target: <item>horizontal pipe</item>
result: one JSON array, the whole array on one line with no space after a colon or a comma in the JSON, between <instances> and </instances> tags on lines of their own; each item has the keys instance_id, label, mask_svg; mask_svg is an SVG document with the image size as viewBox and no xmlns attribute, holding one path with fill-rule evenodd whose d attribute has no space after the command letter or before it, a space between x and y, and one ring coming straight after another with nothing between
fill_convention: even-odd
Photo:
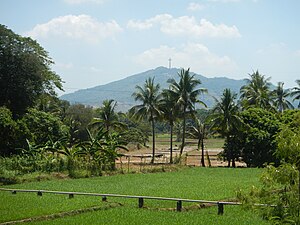
<instances>
[{"instance_id":1,"label":"horizontal pipe","mask_svg":"<svg viewBox=\"0 0 300 225\"><path fill-rule=\"evenodd\" d=\"M44 193L56 194L77 195L96 196L107 197L111 197L132 198L140 198L147 199L160 200L177 201L188 202L201 203L205 203L219 205L217 204L230 205L242 205L242 203L238 202L215 201L203 200L188 199L172 198L164 197L144 196L129 195L113 194L108 194L94 193L76 192L56 191L42 190L38 190L18 189L14 189L0 188L0 191L9 191L13 193L19 192L23 192ZM275 205L261 204L255 204L255 206L268 206L275 207Z\"/></svg>"}]
</instances>

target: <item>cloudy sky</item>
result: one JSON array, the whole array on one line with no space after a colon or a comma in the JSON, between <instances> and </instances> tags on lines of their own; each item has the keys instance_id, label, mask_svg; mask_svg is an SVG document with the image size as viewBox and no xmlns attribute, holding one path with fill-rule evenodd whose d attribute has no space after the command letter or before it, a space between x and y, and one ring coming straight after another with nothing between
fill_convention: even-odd
<instances>
[{"instance_id":1,"label":"cloudy sky","mask_svg":"<svg viewBox=\"0 0 300 225\"><path fill-rule=\"evenodd\" d=\"M300 78L300 0L181 0L8 0L0 0L0 22L17 33L35 39L44 47L55 62L53 69L62 77L65 82L64 86L67 93L80 89L108 83L116 80L160 66L168 66L168 59L172 58L172 67L181 68L191 67L191 71L210 77L224 76L236 79L247 78L248 74L256 70L268 77L272 77L271 81L275 84L279 81L285 82L285 87L292 87L296 85L295 80Z\"/></svg>"}]
</instances>

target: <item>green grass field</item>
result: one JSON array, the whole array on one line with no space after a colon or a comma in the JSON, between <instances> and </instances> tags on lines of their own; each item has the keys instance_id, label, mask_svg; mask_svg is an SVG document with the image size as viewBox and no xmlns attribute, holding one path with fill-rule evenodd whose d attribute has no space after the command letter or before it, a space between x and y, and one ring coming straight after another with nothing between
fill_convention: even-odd
<instances>
[{"instance_id":1,"label":"green grass field","mask_svg":"<svg viewBox=\"0 0 300 225\"><path fill-rule=\"evenodd\" d=\"M101 202L101 198L89 196L76 196L71 200L67 196L61 195L45 194L41 197L33 193L17 193L15 196L8 192L0 192L0 223L3 222L64 212L96 206L103 207L103 210L58 218L53 220L48 220L31 223L29 224L267 224L251 211L245 211L239 206L225 206L225 212L223 216L217 216L217 207L211 207L203 209L195 209L179 213L165 209L176 208L176 202L151 200L145 200L145 206L148 209L139 209L137 206L137 199L108 198L108 202ZM141 195L182 198L213 200L225 200L234 198L237 189L248 189L253 185L258 185L260 169L199 168L187 168L174 172L165 173L131 174L110 176L85 179L48 181L27 183L8 186L4 186L7 188L16 188L46 190L69 191L105 193L112 193L130 195ZM122 204L122 206L107 209L107 206L115 202ZM183 207L190 207L195 204L189 203L183 203Z\"/></svg>"}]
</instances>

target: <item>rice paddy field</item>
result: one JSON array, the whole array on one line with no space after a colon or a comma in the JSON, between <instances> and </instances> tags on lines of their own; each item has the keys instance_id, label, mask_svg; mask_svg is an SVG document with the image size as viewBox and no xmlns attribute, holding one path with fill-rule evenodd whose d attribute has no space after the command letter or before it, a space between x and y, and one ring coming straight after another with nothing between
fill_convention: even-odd
<instances>
[{"instance_id":1,"label":"rice paddy field","mask_svg":"<svg viewBox=\"0 0 300 225\"><path fill-rule=\"evenodd\" d=\"M232 224L269 224L252 211L246 211L240 206L224 206L224 215L217 215L217 206L201 208L195 203L183 203L183 212L175 212L176 202L172 201L145 200L143 209L138 208L138 199L128 199L108 197L107 202L102 202L101 197L89 196L75 196L69 200L69 195L44 194L38 197L36 193L18 193L14 195L9 192L0 191L0 224L11 221L16 221L30 218L31 222L25 220L22 224ZM174 172L155 173L121 174L112 176L78 179L68 179L26 183L6 186L4 188L64 191L132 195L211 200L233 200L238 189L248 190L252 185L259 185L260 169L240 168L195 168L180 169Z\"/></svg>"}]
</instances>

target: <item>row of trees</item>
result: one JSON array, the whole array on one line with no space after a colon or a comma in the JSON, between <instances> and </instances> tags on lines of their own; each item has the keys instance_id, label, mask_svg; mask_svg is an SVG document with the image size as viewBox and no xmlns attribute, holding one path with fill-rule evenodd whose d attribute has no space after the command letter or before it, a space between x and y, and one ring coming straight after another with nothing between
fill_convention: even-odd
<instances>
[{"instance_id":1,"label":"row of trees","mask_svg":"<svg viewBox=\"0 0 300 225\"><path fill-rule=\"evenodd\" d=\"M59 76L50 70L52 62L47 53L38 43L28 38L21 37L5 27L1 25L0 33L1 37L0 50L0 77L2 88L0 88L1 104L0 130L1 134L1 155L8 155L14 153L18 153L27 146L26 140L36 145L45 145L48 140L57 141L64 137L66 147L70 148L81 142L88 141L91 134L96 135L99 129L103 128L109 134L117 133L120 140L125 143L146 144L149 134L149 130L152 130L152 163L155 158L155 132L158 123L168 127L171 133L170 144L171 156L174 126L181 123L181 135L180 156L183 152L186 135L190 135L199 139L198 146L204 148L203 140L207 133L218 133L225 137L226 141L224 156L235 167L235 160L241 157L250 166L261 166L264 159L249 147L254 146L260 146L258 140L265 144L268 136L273 137L280 128L280 124L272 124L276 121L282 122L278 117L285 109L293 107L286 97L291 95L295 100L299 100L300 80L295 81L299 85L290 91L283 89L283 83L279 83L275 90L271 90L270 78L266 78L257 71L253 73L241 89L240 97L237 101L237 94L233 93L229 89L225 89L220 99L216 99L216 106L201 117L197 114L196 106L206 104L199 100L199 95L204 94L208 91L198 86L201 82L187 70L182 69L178 75L178 79L168 79L169 88L161 91L159 84L155 84L154 78L148 78L143 86L137 86L133 96L139 103L126 114L115 112L116 102L112 100L105 100L101 109L95 109L81 105L74 105L70 106L68 102L59 100L56 95L54 90L62 87L62 82ZM275 145L268 144L266 152ZM262 123L265 124L264 129L260 128ZM204 167L204 159L202 154L202 164ZM262 160L258 163L255 157Z\"/></svg>"},{"instance_id":2,"label":"row of trees","mask_svg":"<svg viewBox=\"0 0 300 225\"><path fill-rule=\"evenodd\" d=\"M271 90L270 78L266 78L257 71L250 75L250 79L246 79L246 84L240 88L240 98L229 89L225 89L220 99L216 99L216 105L208 112L209 116L201 119L197 117L196 104L200 104L206 107L205 103L199 100L199 95L207 93L207 89L197 88L201 81L197 79L186 70L180 70L178 82L174 79L168 79L169 89L165 89L160 92L160 85L154 83L154 78L147 79L143 87L136 85L136 91L133 95L136 101L142 103L135 106L129 112L137 117L146 119L152 124L153 162L155 157L155 121L165 121L169 123L170 131L170 153L172 156L172 147L173 127L175 122L182 121L182 143L180 147L180 155L182 154L185 143L185 135L189 134L199 139L198 146L202 148L203 154L203 140L206 133L217 133L225 137L226 143L224 156L228 161L228 166L230 166L230 161L235 168L235 160L242 157L249 166L261 166L266 162L275 161L273 155L275 144L269 144L273 139L262 138L258 133L265 132L272 136L276 134L279 130L281 125L279 121L280 114L285 110L294 108L293 104L287 99L292 96L294 101L300 100L300 80L296 81L299 87L296 87L291 90L283 90L283 82L279 82L275 90ZM265 118L273 122L277 121L279 123L268 125L266 121L261 121ZM259 126L260 122L265 124L265 130L260 130ZM276 130L268 130L270 125L278 127ZM202 153L201 163L204 167L204 157ZM253 140L249 138L250 130L253 134ZM189 122L189 129L186 130L187 118ZM261 139L261 143L257 142Z\"/></svg>"}]
</instances>

